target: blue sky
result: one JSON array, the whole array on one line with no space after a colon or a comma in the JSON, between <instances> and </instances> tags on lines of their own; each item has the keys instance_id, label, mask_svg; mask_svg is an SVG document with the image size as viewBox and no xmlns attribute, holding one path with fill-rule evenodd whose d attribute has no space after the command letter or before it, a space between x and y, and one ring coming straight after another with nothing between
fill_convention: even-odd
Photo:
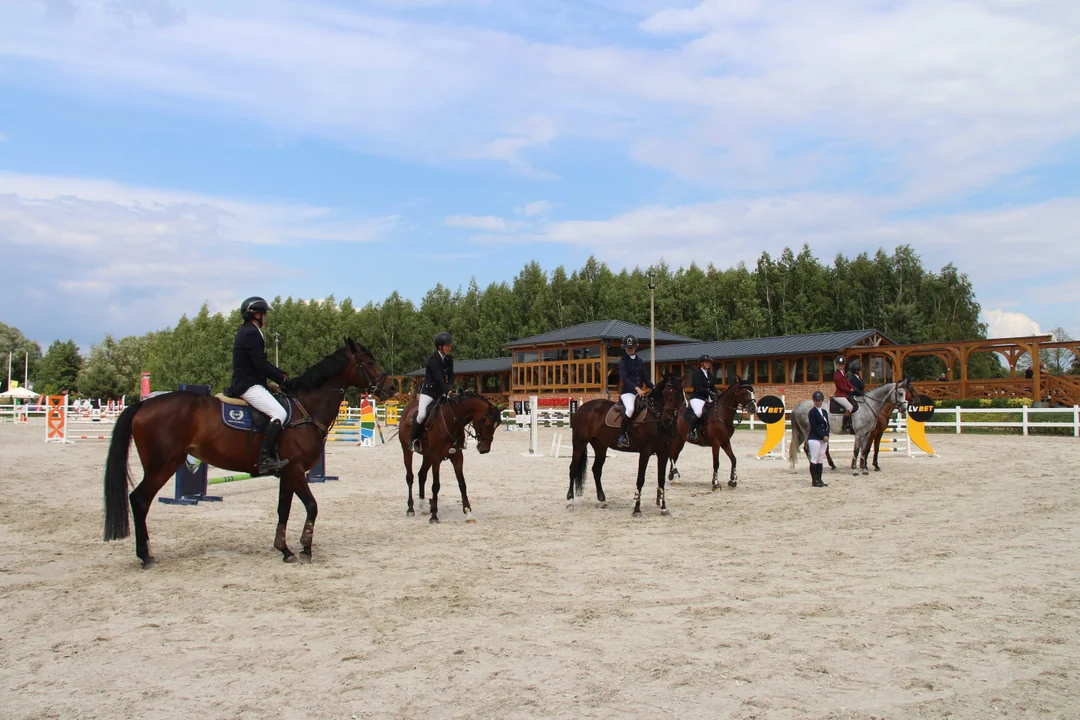
<instances>
[{"instance_id":1,"label":"blue sky","mask_svg":"<svg viewBox=\"0 0 1080 720\"><path fill-rule=\"evenodd\" d=\"M933 268L952 261L972 277L994 337L1062 327L1080 336L1080 46L1080 5L1068 0L818 0L624 0L501 2L497 0L381 0L325 2L270 0L18 0L0 4L0 247L7 272L0 317L42 343L73 336L84 348L107 332L122 335L162 328L207 302L225 311L249 294L381 300L395 289L417 301L432 285L508 280L530 259L576 267L591 253L617 267L666 262L729 265L807 242L821 259L910 242Z\"/></svg>"}]
</instances>

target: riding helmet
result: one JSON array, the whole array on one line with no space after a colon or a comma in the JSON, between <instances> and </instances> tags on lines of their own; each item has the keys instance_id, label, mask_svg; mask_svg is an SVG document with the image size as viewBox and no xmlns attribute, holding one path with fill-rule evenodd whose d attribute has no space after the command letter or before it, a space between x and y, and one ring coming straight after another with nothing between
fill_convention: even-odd
<instances>
[{"instance_id":1,"label":"riding helmet","mask_svg":"<svg viewBox=\"0 0 1080 720\"><path fill-rule=\"evenodd\" d=\"M838 356L835 362L836 362L837 365L846 365L846 359L842 356Z\"/></svg>"},{"instance_id":2,"label":"riding helmet","mask_svg":"<svg viewBox=\"0 0 1080 720\"><path fill-rule=\"evenodd\" d=\"M252 319L256 313L265 313L270 311L270 307L266 300L257 296L253 296L243 301L241 308L242 319L246 322Z\"/></svg>"},{"instance_id":3,"label":"riding helmet","mask_svg":"<svg viewBox=\"0 0 1080 720\"><path fill-rule=\"evenodd\" d=\"M858 372L862 370L861 363L858 358L854 358L848 365L848 369L852 372Z\"/></svg>"},{"instance_id":4,"label":"riding helmet","mask_svg":"<svg viewBox=\"0 0 1080 720\"><path fill-rule=\"evenodd\" d=\"M434 342L436 349L443 345L453 345L453 338L449 332L442 332L435 336Z\"/></svg>"},{"instance_id":5,"label":"riding helmet","mask_svg":"<svg viewBox=\"0 0 1080 720\"><path fill-rule=\"evenodd\" d=\"M824 401L824 395L822 391L815 391L812 396L813 401Z\"/></svg>"},{"instance_id":6,"label":"riding helmet","mask_svg":"<svg viewBox=\"0 0 1080 720\"><path fill-rule=\"evenodd\" d=\"M636 337L632 335L628 335L624 338L623 345L624 348L636 347L638 346L638 342Z\"/></svg>"},{"instance_id":7,"label":"riding helmet","mask_svg":"<svg viewBox=\"0 0 1080 720\"><path fill-rule=\"evenodd\" d=\"M712 358L708 355L701 355L698 360L699 364L702 363L707 362L711 362Z\"/></svg>"}]
</instances>

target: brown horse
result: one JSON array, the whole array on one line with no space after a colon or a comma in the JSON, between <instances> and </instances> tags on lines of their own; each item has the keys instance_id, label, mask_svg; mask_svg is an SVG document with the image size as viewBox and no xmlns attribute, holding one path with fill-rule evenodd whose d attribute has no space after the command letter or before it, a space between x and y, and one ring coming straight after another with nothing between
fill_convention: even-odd
<instances>
[{"instance_id":1,"label":"brown horse","mask_svg":"<svg viewBox=\"0 0 1080 720\"><path fill-rule=\"evenodd\" d=\"M633 515L641 516L641 494L650 457L655 454L658 460L658 477L657 504L664 515L668 514L665 489L665 471L676 426L676 414L684 398L678 382L675 378L665 378L649 393L641 399L647 409L643 421L630 426L626 431L631 443L628 448L618 448L618 439L622 430L607 424L605 418L616 403L609 400L597 399L584 403L571 420L573 450L569 474L571 480L566 500L571 501L583 494L583 486L588 457L588 445L592 446L596 455L592 470L595 482L598 502L606 508L606 500L601 481L602 470L608 449L640 454Z\"/></svg>"},{"instance_id":2,"label":"brown horse","mask_svg":"<svg viewBox=\"0 0 1080 720\"><path fill-rule=\"evenodd\" d=\"M421 440L422 462L419 472L419 497L422 502L425 497L425 484L428 471L432 470L432 480L429 523L438 524L438 495L440 488L439 470L442 462L448 458L453 466L458 481L466 523L474 523L463 471L463 452L467 434L472 428L472 435L477 441L477 451L482 454L489 453L496 429L500 425L502 409L483 396L467 391L438 404L429 411L426 433ZM398 438L402 448L409 494L406 516L414 516L412 459L414 454L409 445L410 432L418 411L418 401L413 401L401 415Z\"/></svg>"},{"instance_id":3,"label":"brown horse","mask_svg":"<svg viewBox=\"0 0 1080 720\"><path fill-rule=\"evenodd\" d=\"M752 415L755 411L755 402L753 386L750 382L741 379L721 392L705 409L703 421L698 427L697 439L689 440L687 436L689 428L685 413L679 413L678 427L673 441L671 453L671 468L668 479L671 480L680 475L676 465L679 456L686 442L691 442L696 445L712 448L713 462L712 489L716 491L720 486L718 479L719 452L722 447L732 464L728 484L732 488L737 487L737 461L731 447L730 440L735 428L734 415L741 408Z\"/></svg>"},{"instance_id":4,"label":"brown horse","mask_svg":"<svg viewBox=\"0 0 1080 720\"><path fill-rule=\"evenodd\" d=\"M185 392L174 392L130 405L119 417L114 428L104 476L105 522L105 541L129 537L129 506L135 522L136 554L145 566L155 563L149 547L146 517L155 496L190 454L215 467L254 474L262 435L229 428L222 421L222 402L216 398ZM310 561L317 505L304 475L321 456L328 429L334 422L346 388L357 386L381 399L392 397L397 390L367 349L348 339L345 347L328 356L287 385L295 393L294 414L300 416L287 424L280 438L280 458L290 460L279 476L278 523L274 545L288 563L298 559L285 544L285 533L294 493L308 511L301 539L300 560ZM144 472L142 482L129 494L128 454L133 437Z\"/></svg>"}]
</instances>

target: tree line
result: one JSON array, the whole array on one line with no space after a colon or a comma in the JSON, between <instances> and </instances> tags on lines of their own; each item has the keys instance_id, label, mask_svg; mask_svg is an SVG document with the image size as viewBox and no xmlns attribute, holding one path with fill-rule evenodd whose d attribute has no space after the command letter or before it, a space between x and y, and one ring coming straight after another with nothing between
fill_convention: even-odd
<instances>
[{"instance_id":1,"label":"tree line","mask_svg":"<svg viewBox=\"0 0 1080 720\"><path fill-rule=\"evenodd\" d=\"M356 306L352 300L275 298L266 329L268 356L294 375L342 345L346 336L368 345L386 372L399 375L422 366L437 332L448 330L455 336L455 357L465 359L506 356L503 345L513 340L588 321L618 319L649 325L649 272L656 278L656 327L703 340L764 337L875 327L899 344L985 338L986 329L971 281L952 264L930 271L910 246L847 257L839 253L831 263L820 262L805 245L798 253L786 248L777 258L763 252L755 266L672 268L665 264L616 272L592 256L581 268L568 272L562 265L549 272L533 260L509 282L492 283L482 289L474 279L464 288L433 287L416 303L395 291L383 301ZM0 351L17 345L31 352L31 379L49 393L67 388L89 397L109 398L138 395L141 370L150 371L154 390L174 390L179 383L210 384L216 393L228 385L231 374L231 344L240 320L238 308L227 314L212 313L205 304L195 316L183 316L174 327L117 340L108 335L83 358L72 340L54 342L45 353L12 328L0 325ZM976 355L968 367L972 378L1005 375L996 357ZM944 368L936 358L913 359L904 371L918 379L933 379Z\"/></svg>"}]
</instances>

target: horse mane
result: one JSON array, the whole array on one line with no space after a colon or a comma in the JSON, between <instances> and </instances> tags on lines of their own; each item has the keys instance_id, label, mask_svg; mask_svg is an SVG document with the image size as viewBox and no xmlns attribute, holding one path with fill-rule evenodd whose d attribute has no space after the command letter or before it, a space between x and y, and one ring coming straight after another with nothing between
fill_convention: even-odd
<instances>
[{"instance_id":1,"label":"horse mane","mask_svg":"<svg viewBox=\"0 0 1080 720\"><path fill-rule=\"evenodd\" d=\"M291 382L292 388L296 391L310 391L322 386L331 379L339 374L349 364L349 347L344 347L328 355L306 370L301 375Z\"/></svg>"}]
</instances>

